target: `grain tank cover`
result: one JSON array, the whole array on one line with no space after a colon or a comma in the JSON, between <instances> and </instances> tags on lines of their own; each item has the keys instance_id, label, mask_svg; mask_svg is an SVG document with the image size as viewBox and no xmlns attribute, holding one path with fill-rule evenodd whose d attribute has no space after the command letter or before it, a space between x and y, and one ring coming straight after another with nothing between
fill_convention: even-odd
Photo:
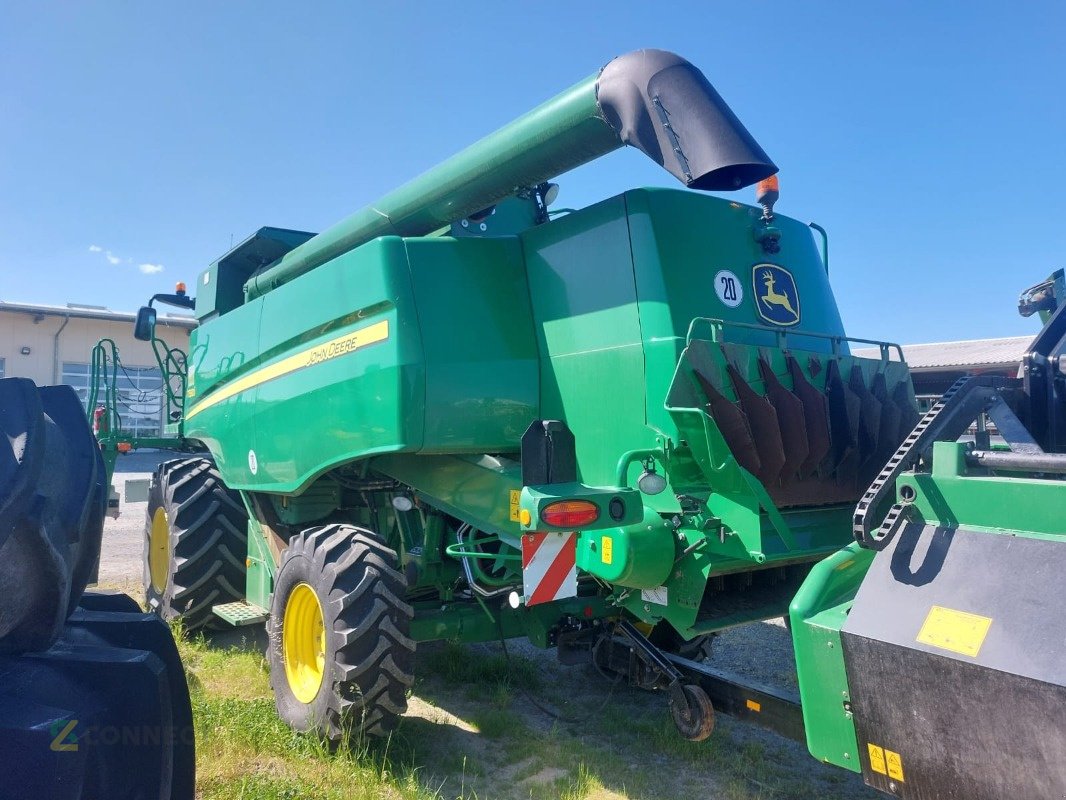
<instances>
[{"instance_id":1,"label":"grain tank cover","mask_svg":"<svg viewBox=\"0 0 1066 800\"><path fill-rule=\"evenodd\" d=\"M636 147L690 188L706 190L731 191L751 185L777 172L776 167L700 70L676 54L659 50L640 50L615 58L602 71L597 82L597 100L604 118L618 134L623 143Z\"/></svg>"},{"instance_id":2,"label":"grain tank cover","mask_svg":"<svg viewBox=\"0 0 1066 800\"><path fill-rule=\"evenodd\" d=\"M522 189L528 189L628 144L642 151L690 188L734 191L778 172L774 165L700 71L680 56L660 50L640 50L618 57L596 73L352 215L255 273L244 286L246 298L253 299L375 238L388 235L424 236L491 206Z\"/></svg>"}]
</instances>

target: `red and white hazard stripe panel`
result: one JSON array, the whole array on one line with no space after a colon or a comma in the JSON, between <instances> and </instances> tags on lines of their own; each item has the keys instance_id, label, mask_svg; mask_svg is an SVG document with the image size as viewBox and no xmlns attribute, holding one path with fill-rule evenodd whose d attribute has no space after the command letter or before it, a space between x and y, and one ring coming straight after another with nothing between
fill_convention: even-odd
<instances>
[{"instance_id":1,"label":"red and white hazard stripe panel","mask_svg":"<svg viewBox=\"0 0 1066 800\"><path fill-rule=\"evenodd\" d=\"M575 596L577 592L576 549L576 533L537 533L522 534L522 553L523 581L525 605L529 606Z\"/></svg>"}]
</instances>

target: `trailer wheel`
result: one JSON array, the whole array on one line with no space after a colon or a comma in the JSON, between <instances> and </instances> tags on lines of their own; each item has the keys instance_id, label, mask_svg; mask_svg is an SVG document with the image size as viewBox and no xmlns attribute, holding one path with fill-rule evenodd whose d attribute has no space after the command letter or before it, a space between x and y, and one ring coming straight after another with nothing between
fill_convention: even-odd
<instances>
[{"instance_id":1,"label":"trailer wheel","mask_svg":"<svg viewBox=\"0 0 1066 800\"><path fill-rule=\"evenodd\" d=\"M244 507L236 493L226 488L214 463L203 456L165 461L157 467L150 487L144 538L144 588L149 609L166 621L181 619L187 631L220 627L226 624L212 613L212 606L244 599L247 544L247 519Z\"/></svg>"},{"instance_id":2,"label":"trailer wheel","mask_svg":"<svg viewBox=\"0 0 1066 800\"><path fill-rule=\"evenodd\" d=\"M691 741L701 741L709 737L714 728L715 720L713 705L705 691L699 686L692 684L685 684L677 688L676 693L672 690L669 704L672 718L681 736Z\"/></svg>"},{"instance_id":3,"label":"trailer wheel","mask_svg":"<svg viewBox=\"0 0 1066 800\"><path fill-rule=\"evenodd\" d=\"M279 716L295 730L314 732L335 743L356 731L379 737L394 729L407 707L406 693L413 681L414 642L409 636L413 609L405 601L406 579L395 567L397 555L369 530L342 524L313 527L293 537L283 555L274 590L268 624L270 676Z\"/></svg>"}]
</instances>

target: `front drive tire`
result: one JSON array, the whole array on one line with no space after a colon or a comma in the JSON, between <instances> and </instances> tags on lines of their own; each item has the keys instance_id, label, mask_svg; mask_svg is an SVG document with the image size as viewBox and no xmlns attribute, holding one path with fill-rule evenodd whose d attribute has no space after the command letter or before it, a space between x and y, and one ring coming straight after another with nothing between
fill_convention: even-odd
<instances>
[{"instance_id":1,"label":"front drive tire","mask_svg":"<svg viewBox=\"0 0 1066 800\"><path fill-rule=\"evenodd\" d=\"M181 619L187 631L224 627L225 623L212 612L212 606L243 600L246 579L247 517L239 496L225 486L214 463L204 457L187 457L161 463L154 473L149 493L144 540L144 582L146 601L150 610L167 622Z\"/></svg>"},{"instance_id":2,"label":"front drive tire","mask_svg":"<svg viewBox=\"0 0 1066 800\"><path fill-rule=\"evenodd\" d=\"M290 540L277 575L268 623L270 676L279 716L295 730L314 732L335 743L355 731L381 737L394 729L407 707L407 691L413 682L414 642L409 636L413 609L405 602L406 580L395 567L397 555L369 530L348 525L336 524L307 529Z\"/></svg>"}]
</instances>

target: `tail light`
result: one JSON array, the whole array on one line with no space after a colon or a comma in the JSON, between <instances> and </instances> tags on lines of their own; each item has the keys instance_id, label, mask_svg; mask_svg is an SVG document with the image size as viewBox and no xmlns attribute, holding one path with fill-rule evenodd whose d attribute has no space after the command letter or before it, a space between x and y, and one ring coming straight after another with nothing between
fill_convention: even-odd
<instances>
[{"instance_id":1,"label":"tail light","mask_svg":"<svg viewBox=\"0 0 1066 800\"><path fill-rule=\"evenodd\" d=\"M592 501L582 500L573 501L556 501L544 507L540 512L540 519L546 524L556 528L575 529L591 524L599 518L599 509Z\"/></svg>"}]
</instances>

